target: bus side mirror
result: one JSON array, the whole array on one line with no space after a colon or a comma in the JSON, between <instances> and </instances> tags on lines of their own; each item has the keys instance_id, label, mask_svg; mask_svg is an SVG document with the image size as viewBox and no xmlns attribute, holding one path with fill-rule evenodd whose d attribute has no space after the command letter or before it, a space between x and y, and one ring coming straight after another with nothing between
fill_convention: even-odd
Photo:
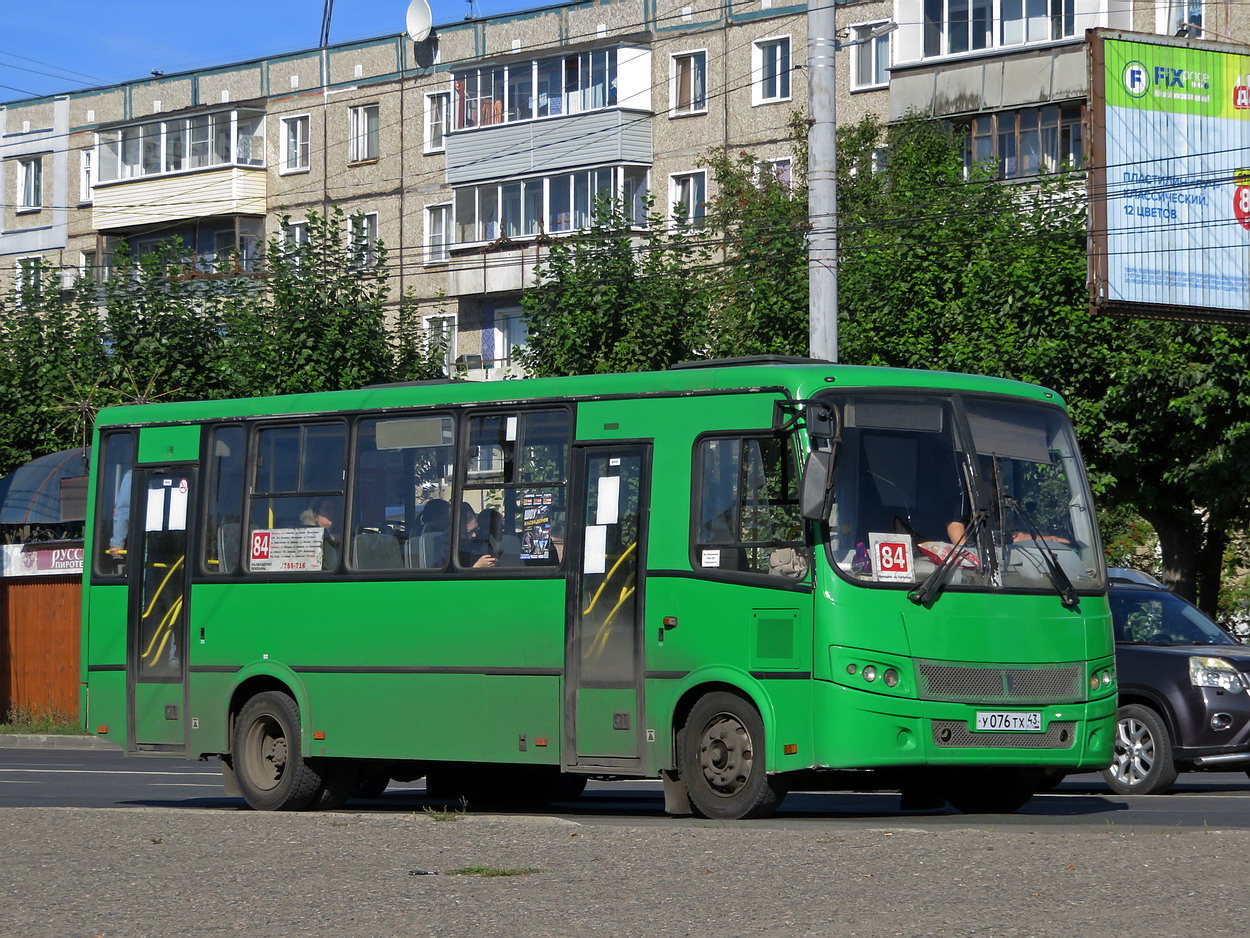
<instances>
[{"instance_id":1,"label":"bus side mirror","mask_svg":"<svg viewBox=\"0 0 1250 938\"><path fill-rule=\"evenodd\" d=\"M805 464L800 492L800 513L804 519L815 521L827 521L830 510L833 478L834 452L830 450L813 450L809 455Z\"/></svg>"}]
</instances>

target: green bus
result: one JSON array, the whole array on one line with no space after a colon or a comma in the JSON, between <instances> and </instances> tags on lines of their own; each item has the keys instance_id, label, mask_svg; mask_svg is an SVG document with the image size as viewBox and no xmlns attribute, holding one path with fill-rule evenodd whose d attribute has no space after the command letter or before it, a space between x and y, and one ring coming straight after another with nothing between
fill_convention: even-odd
<instances>
[{"instance_id":1,"label":"green bus","mask_svg":"<svg viewBox=\"0 0 1250 938\"><path fill-rule=\"evenodd\" d=\"M243 400L147 404L102 410L95 425L82 625L82 711L86 728L136 756L220 757L227 787L258 810L323 808L397 780L427 779L428 792L479 804L538 803L577 796L588 778L662 778L666 811L718 818L766 817L791 789L878 786L968 811L1016 811L1049 777L1110 764L1117 691L1104 561L1085 472L1063 403L1053 391L1000 379L767 357L683 365L664 372L481 383L442 381Z\"/></svg>"}]
</instances>

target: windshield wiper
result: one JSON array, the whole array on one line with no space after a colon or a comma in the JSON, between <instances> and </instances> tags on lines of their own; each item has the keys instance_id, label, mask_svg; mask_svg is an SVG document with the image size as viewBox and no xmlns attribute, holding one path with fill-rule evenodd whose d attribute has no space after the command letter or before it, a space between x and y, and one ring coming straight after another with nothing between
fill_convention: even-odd
<instances>
[{"instance_id":1,"label":"windshield wiper","mask_svg":"<svg viewBox=\"0 0 1250 938\"><path fill-rule=\"evenodd\" d=\"M977 533L988 517L988 510L978 509L973 514L962 536L924 581L908 593L909 600L918 605L930 606L939 597L949 577L950 572L964 555L964 546L969 543L975 544Z\"/></svg>"},{"instance_id":2,"label":"windshield wiper","mask_svg":"<svg viewBox=\"0 0 1250 938\"><path fill-rule=\"evenodd\" d=\"M1055 554L1041 534L1035 522L1014 497L1004 495L1001 500L1003 504L1011 508L1024 525L1029 536L1040 551L1046 566L1048 577L1060 597L1063 608L1076 609L1079 605L1079 598L1071 582L1061 566ZM1004 529L1003 533L1004 539L1009 538L1009 533Z\"/></svg>"}]
</instances>

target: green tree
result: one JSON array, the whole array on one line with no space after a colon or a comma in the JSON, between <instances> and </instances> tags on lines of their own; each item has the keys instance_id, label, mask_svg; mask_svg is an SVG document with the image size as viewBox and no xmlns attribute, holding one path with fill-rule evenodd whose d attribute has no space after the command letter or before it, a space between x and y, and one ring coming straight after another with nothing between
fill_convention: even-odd
<instances>
[{"instance_id":1,"label":"green tree","mask_svg":"<svg viewBox=\"0 0 1250 938\"><path fill-rule=\"evenodd\" d=\"M106 365L102 325L91 297L83 291L63 292L58 271L42 270L36 278L20 284L8 297L0 298L0 394L6 402L4 420L0 422L0 476L38 456L83 444L83 420L90 420L92 402L99 397L98 384ZM79 402L87 405L80 411Z\"/></svg>"},{"instance_id":2,"label":"green tree","mask_svg":"<svg viewBox=\"0 0 1250 938\"><path fill-rule=\"evenodd\" d=\"M385 245L348 244L346 214L335 205L326 213L308 212L306 241L294 247L274 238L267 244L265 290L259 294L245 293L229 298L224 314L231 393L242 396L345 389L391 380L395 363L386 328L388 293Z\"/></svg>"},{"instance_id":3,"label":"green tree","mask_svg":"<svg viewBox=\"0 0 1250 938\"><path fill-rule=\"evenodd\" d=\"M652 214L646 229L635 229L627 207L602 201L597 206L595 222L588 231L551 242L548 255L538 269L539 285L522 297L523 314L529 331L528 347L522 351L522 363L532 376L548 376L661 369L696 356L696 349L702 348L705 306L700 278L691 274L707 253L697 239L700 230L679 224L670 229L659 216Z\"/></svg>"},{"instance_id":4,"label":"green tree","mask_svg":"<svg viewBox=\"0 0 1250 938\"><path fill-rule=\"evenodd\" d=\"M702 161L712 172L715 193L708 203L707 230L721 264L708 279L710 357L770 354L806 355L808 346L808 266L806 244L808 221L805 151L796 138L793 148L790 179L779 176L774 166L745 152L713 151Z\"/></svg>"}]
</instances>

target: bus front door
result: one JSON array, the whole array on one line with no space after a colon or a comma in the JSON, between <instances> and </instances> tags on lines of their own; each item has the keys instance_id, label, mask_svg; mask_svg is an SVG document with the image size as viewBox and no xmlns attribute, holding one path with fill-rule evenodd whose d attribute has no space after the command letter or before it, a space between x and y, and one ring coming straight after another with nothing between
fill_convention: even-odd
<instances>
[{"instance_id":1,"label":"bus front door","mask_svg":"<svg viewBox=\"0 0 1250 938\"><path fill-rule=\"evenodd\" d=\"M138 477L135 493L138 503L132 514L128 630L128 660L131 751L176 752L186 751L186 701L188 597L187 552L187 525L196 477L194 468L135 470Z\"/></svg>"},{"instance_id":2,"label":"bus front door","mask_svg":"<svg viewBox=\"0 0 1250 938\"><path fill-rule=\"evenodd\" d=\"M640 764L643 751L642 723L642 633L650 447L642 444L604 444L575 447L573 503L569 515L574 524L571 538L570 627L566 644L565 754L566 766L632 767Z\"/></svg>"}]
</instances>

